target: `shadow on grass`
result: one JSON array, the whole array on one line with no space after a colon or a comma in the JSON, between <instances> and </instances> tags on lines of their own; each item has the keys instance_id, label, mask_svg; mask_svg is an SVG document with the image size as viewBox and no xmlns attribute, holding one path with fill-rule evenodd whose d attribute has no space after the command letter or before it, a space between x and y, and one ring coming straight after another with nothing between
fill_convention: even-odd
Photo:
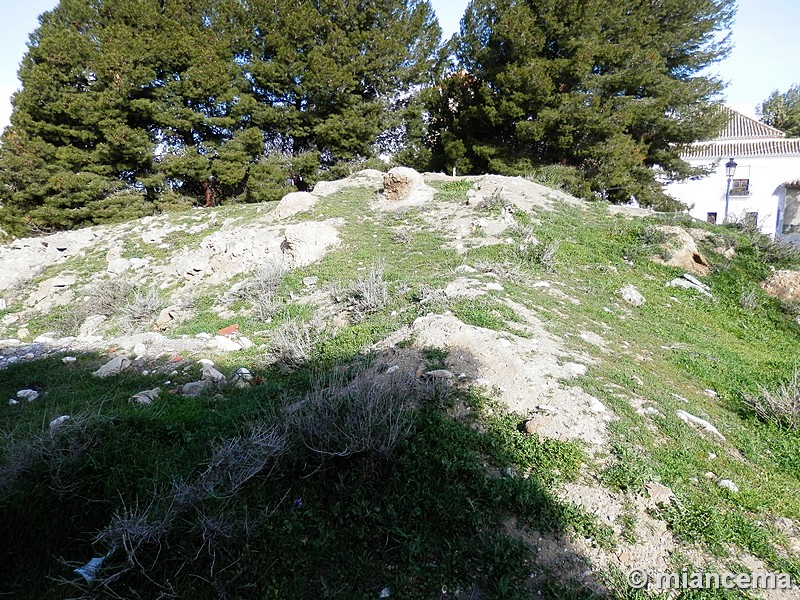
<instances>
[{"instance_id":1,"label":"shadow on grass","mask_svg":"<svg viewBox=\"0 0 800 600\"><path fill-rule=\"evenodd\" d=\"M584 455L577 446L521 434L514 418L472 391L417 379L408 367L419 359L436 369L436 354L405 349L371 357L355 356L334 365L308 365L289 376L265 371L261 386L190 398L165 393L150 406L131 405L130 395L163 383L166 376L126 374L102 380L90 376L102 357L84 355L70 368L57 357L13 366L2 372L0 399L24 387L37 387L43 396L29 405L0 407L0 423L6 440L0 470L0 529L5 540L0 554L2 592L17 598L376 598L387 588L393 598L634 598L611 591L602 576L591 576L580 585L559 583L559 562L580 563L584 560L566 541L560 558L544 560L521 532L534 531L565 539L572 534L601 539L603 531L592 517L558 501L550 491L555 484L576 474ZM71 569L110 552L90 585ZM50 419L70 413L68 425L49 430ZM387 385L387 372L403 376Z\"/></svg>"}]
</instances>

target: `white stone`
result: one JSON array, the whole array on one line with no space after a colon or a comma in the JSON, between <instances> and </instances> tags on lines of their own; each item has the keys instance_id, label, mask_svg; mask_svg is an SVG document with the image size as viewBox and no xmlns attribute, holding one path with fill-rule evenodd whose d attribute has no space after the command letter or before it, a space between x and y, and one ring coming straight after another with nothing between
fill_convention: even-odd
<instances>
[{"instance_id":1,"label":"white stone","mask_svg":"<svg viewBox=\"0 0 800 600\"><path fill-rule=\"evenodd\" d=\"M161 392L161 387L157 387L150 390L146 390L133 395L130 400L142 405L149 405L159 397Z\"/></svg>"},{"instance_id":2,"label":"white stone","mask_svg":"<svg viewBox=\"0 0 800 600\"><path fill-rule=\"evenodd\" d=\"M231 339L224 336L218 335L214 337L214 343L218 349L224 352L230 352L237 351L242 349L242 345Z\"/></svg>"},{"instance_id":3,"label":"white stone","mask_svg":"<svg viewBox=\"0 0 800 600\"><path fill-rule=\"evenodd\" d=\"M234 387L239 388L245 388L250 386L253 380L253 376L251 372L246 368L242 367L242 368L237 369L231 377L230 382Z\"/></svg>"},{"instance_id":4,"label":"white stone","mask_svg":"<svg viewBox=\"0 0 800 600\"><path fill-rule=\"evenodd\" d=\"M117 258L109 261L107 268L107 272L113 274L118 275L129 269L131 266L130 262L124 258Z\"/></svg>"},{"instance_id":5,"label":"white stone","mask_svg":"<svg viewBox=\"0 0 800 600\"><path fill-rule=\"evenodd\" d=\"M48 344L52 344L55 340L56 339L47 335L41 335L33 339L34 343Z\"/></svg>"},{"instance_id":6,"label":"white stone","mask_svg":"<svg viewBox=\"0 0 800 600\"><path fill-rule=\"evenodd\" d=\"M105 321L107 320L107 316L103 315L91 315L84 320L79 329L78 337L83 339L96 336L98 331L98 327Z\"/></svg>"},{"instance_id":7,"label":"white stone","mask_svg":"<svg viewBox=\"0 0 800 600\"><path fill-rule=\"evenodd\" d=\"M70 419L70 415L62 415L52 420L49 424L50 431L63 424L65 422Z\"/></svg>"},{"instance_id":8,"label":"white stone","mask_svg":"<svg viewBox=\"0 0 800 600\"><path fill-rule=\"evenodd\" d=\"M190 397L196 397L213 387L213 383L210 381L203 381L191 382L182 386L181 391L182 395Z\"/></svg>"},{"instance_id":9,"label":"white stone","mask_svg":"<svg viewBox=\"0 0 800 600\"><path fill-rule=\"evenodd\" d=\"M564 367L571 376L576 377L585 375L587 371L586 365L572 362L564 363Z\"/></svg>"},{"instance_id":10,"label":"white stone","mask_svg":"<svg viewBox=\"0 0 800 600\"><path fill-rule=\"evenodd\" d=\"M629 284L619 290L623 300L632 305L637 307L643 305L646 301L644 297L633 284Z\"/></svg>"},{"instance_id":11,"label":"white stone","mask_svg":"<svg viewBox=\"0 0 800 600\"><path fill-rule=\"evenodd\" d=\"M218 386L224 384L226 380L225 376L218 370L211 366L204 366L202 370L201 380L205 381L209 381Z\"/></svg>"},{"instance_id":12,"label":"white stone","mask_svg":"<svg viewBox=\"0 0 800 600\"><path fill-rule=\"evenodd\" d=\"M215 363L209 359L201 359L197 362L204 367L208 366L209 367L214 367Z\"/></svg>"},{"instance_id":13,"label":"white stone","mask_svg":"<svg viewBox=\"0 0 800 600\"><path fill-rule=\"evenodd\" d=\"M240 336L237 338L237 342L242 346L242 349L249 349L253 347L254 347L254 343L248 338L244 336Z\"/></svg>"},{"instance_id":14,"label":"white stone","mask_svg":"<svg viewBox=\"0 0 800 600\"><path fill-rule=\"evenodd\" d=\"M150 259L148 258L144 258L134 257L129 260L130 266L131 269L136 270L143 268L149 265Z\"/></svg>"},{"instance_id":15,"label":"white stone","mask_svg":"<svg viewBox=\"0 0 800 600\"><path fill-rule=\"evenodd\" d=\"M454 375L451 371L444 369L439 369L435 370L428 371L424 374L428 377L435 380L446 380L453 379Z\"/></svg>"},{"instance_id":16,"label":"white stone","mask_svg":"<svg viewBox=\"0 0 800 600\"><path fill-rule=\"evenodd\" d=\"M17 398L21 400L25 400L29 402L36 400L40 395L38 391L31 389L22 389L17 392Z\"/></svg>"},{"instance_id":17,"label":"white stone","mask_svg":"<svg viewBox=\"0 0 800 600\"><path fill-rule=\"evenodd\" d=\"M468 273L468 274L477 272L477 269L469 265L463 264L456 267L455 270L456 273Z\"/></svg>"},{"instance_id":18,"label":"white stone","mask_svg":"<svg viewBox=\"0 0 800 600\"><path fill-rule=\"evenodd\" d=\"M738 487L732 480L728 479L722 479L717 484L720 488L728 490L731 492L735 493L739 491Z\"/></svg>"},{"instance_id":19,"label":"white stone","mask_svg":"<svg viewBox=\"0 0 800 600\"><path fill-rule=\"evenodd\" d=\"M8 403L10 406L14 406L19 404L19 401L15 399L10 399L9 398Z\"/></svg>"},{"instance_id":20,"label":"white stone","mask_svg":"<svg viewBox=\"0 0 800 600\"><path fill-rule=\"evenodd\" d=\"M134 354L138 359L145 356L147 352L147 346L143 343L139 343L134 346L133 350Z\"/></svg>"},{"instance_id":21,"label":"white stone","mask_svg":"<svg viewBox=\"0 0 800 600\"><path fill-rule=\"evenodd\" d=\"M589 410L594 413L601 413L606 411L606 407L602 403L602 402L597 399L593 397L589 397Z\"/></svg>"},{"instance_id":22,"label":"white stone","mask_svg":"<svg viewBox=\"0 0 800 600\"><path fill-rule=\"evenodd\" d=\"M320 198L316 195L306 192L293 192L286 195L280 200L275 208L270 214L271 218L276 219L284 219L294 215L300 212L306 211L312 208Z\"/></svg>"},{"instance_id":23,"label":"white stone","mask_svg":"<svg viewBox=\"0 0 800 600\"><path fill-rule=\"evenodd\" d=\"M702 430L713 435L723 441L726 439L716 427L706 420L702 419L682 410L677 410L676 414L681 420L688 424L698 427Z\"/></svg>"},{"instance_id":24,"label":"white stone","mask_svg":"<svg viewBox=\"0 0 800 600\"><path fill-rule=\"evenodd\" d=\"M74 364L77 360L77 358L73 356L66 356L62 358L62 362L66 365Z\"/></svg>"},{"instance_id":25,"label":"white stone","mask_svg":"<svg viewBox=\"0 0 800 600\"><path fill-rule=\"evenodd\" d=\"M91 374L94 376L102 378L117 375L130 367L131 361L125 357L115 357Z\"/></svg>"}]
</instances>

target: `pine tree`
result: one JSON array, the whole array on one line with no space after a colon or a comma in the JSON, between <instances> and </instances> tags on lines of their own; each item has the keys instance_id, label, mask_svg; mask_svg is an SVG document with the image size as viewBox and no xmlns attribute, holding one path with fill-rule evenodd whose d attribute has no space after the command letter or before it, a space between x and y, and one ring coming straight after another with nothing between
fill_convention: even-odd
<instances>
[{"instance_id":1,"label":"pine tree","mask_svg":"<svg viewBox=\"0 0 800 600\"><path fill-rule=\"evenodd\" d=\"M757 109L758 115L763 122L785 132L792 137L800 137L800 84L795 84L784 93L779 93L776 89Z\"/></svg>"},{"instance_id":2,"label":"pine tree","mask_svg":"<svg viewBox=\"0 0 800 600\"><path fill-rule=\"evenodd\" d=\"M427 81L441 32L427 0L167 0L61 0L57 8L41 16L19 73L23 86L13 101L12 125L5 133L0 150L0 223L7 229L21 226L52 228L69 227L152 212L160 199L173 193L213 201L219 197L253 200L277 199L288 190L309 188L325 170L330 176L344 172L350 163L375 157L384 142L403 128L403 107L416 87Z\"/></svg>"},{"instance_id":3,"label":"pine tree","mask_svg":"<svg viewBox=\"0 0 800 600\"><path fill-rule=\"evenodd\" d=\"M714 131L720 123L713 101L723 85L701 71L728 52L727 38L719 40L717 35L729 25L734 11L733 0L501 0L497 2L471 1L456 39L458 68L433 91L429 103L432 117L429 138L436 168L471 173L489 172L528 173L543 165L556 164L576 168L597 195L622 202L633 196L648 204L660 200L660 185L654 181L653 167L658 166L666 178L689 175L688 165L679 159L680 146Z\"/></svg>"},{"instance_id":4,"label":"pine tree","mask_svg":"<svg viewBox=\"0 0 800 600\"><path fill-rule=\"evenodd\" d=\"M309 188L322 170L334 170L338 164L373 157L379 150L377 142L382 135L401 124L394 105L417 86L428 81L441 33L428 0L376 0L369 2L330 0L263 0L253 4L250 11L254 34L247 61L243 67L259 105L252 122L264 131L270 152L286 157L290 165L290 179L299 190Z\"/></svg>"}]
</instances>

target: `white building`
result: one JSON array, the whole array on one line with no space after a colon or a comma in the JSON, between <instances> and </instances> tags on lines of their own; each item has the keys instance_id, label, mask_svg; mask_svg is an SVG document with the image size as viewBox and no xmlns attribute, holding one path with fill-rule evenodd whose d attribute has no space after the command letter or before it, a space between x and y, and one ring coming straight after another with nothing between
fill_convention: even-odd
<instances>
[{"instance_id":1,"label":"white building","mask_svg":"<svg viewBox=\"0 0 800 600\"><path fill-rule=\"evenodd\" d=\"M682 157L693 166L713 167L713 172L705 177L668 184L665 189L668 194L685 204L693 217L715 223L730 221L746 221L757 224L760 230L767 235L791 239L800 243L800 139L788 138L785 133L730 109L724 109L730 116L728 124L715 139L694 143ZM730 178L726 173L726 164L736 166Z\"/></svg>"}]
</instances>

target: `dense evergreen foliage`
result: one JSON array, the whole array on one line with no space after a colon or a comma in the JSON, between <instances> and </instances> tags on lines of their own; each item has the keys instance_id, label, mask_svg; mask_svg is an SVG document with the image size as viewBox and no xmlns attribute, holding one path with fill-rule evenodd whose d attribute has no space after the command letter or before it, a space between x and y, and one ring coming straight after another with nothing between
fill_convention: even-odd
<instances>
[{"instance_id":1,"label":"dense evergreen foliage","mask_svg":"<svg viewBox=\"0 0 800 600\"><path fill-rule=\"evenodd\" d=\"M347 164L376 157L382 139L403 136L403 97L428 78L441 34L428 0L384 0L368 2L342 2L334 0L204 0L189 3L172 0L62 0L57 7L41 16L19 73L23 88L13 99L12 125L4 133L0 155L0 225L18 231L24 219L28 227L59 228L147 214L160 204L184 197L273 199L292 189L305 189L320 177L339 175Z\"/></svg>"},{"instance_id":2,"label":"dense evergreen foliage","mask_svg":"<svg viewBox=\"0 0 800 600\"><path fill-rule=\"evenodd\" d=\"M3 134L0 152L0 227L12 232L69 227L141 216L168 205L225 200L254 201L277 199L289 190L310 188L318 179L339 177L387 152L399 162L422 168L469 173L493 172L535 174L582 196L624 201L633 196L645 204L665 204L658 178L681 178L691 173L680 157L680 147L717 131L723 117L714 105L723 84L703 70L729 50L724 32L732 20L735 0L511 0L471 2L453 44L440 48L440 30L428 0L201 0L189 3L170 0L62 0L55 9L42 15L20 69L21 91L14 97L11 125ZM770 98L769 114L787 114L791 94ZM444 77L441 56L451 51L456 62Z\"/></svg>"},{"instance_id":3,"label":"dense evergreen foliage","mask_svg":"<svg viewBox=\"0 0 800 600\"><path fill-rule=\"evenodd\" d=\"M632 195L647 205L664 201L660 186L655 179L653 167L659 166L666 178L687 176L689 167L680 159L680 146L718 131L720 114L713 106L722 83L702 70L726 55L730 45L722 34L730 24L735 8L731 0L502 0L472 0L455 41L456 70L430 94L431 140L434 167L464 173L532 173L538 166L555 164L570 168L586 183L575 185L612 200L627 201Z\"/></svg>"},{"instance_id":4,"label":"dense evergreen foliage","mask_svg":"<svg viewBox=\"0 0 800 600\"><path fill-rule=\"evenodd\" d=\"M762 121L785 132L792 137L800 137L800 84L795 84L784 93L779 93L776 89L757 109L758 114Z\"/></svg>"}]
</instances>

